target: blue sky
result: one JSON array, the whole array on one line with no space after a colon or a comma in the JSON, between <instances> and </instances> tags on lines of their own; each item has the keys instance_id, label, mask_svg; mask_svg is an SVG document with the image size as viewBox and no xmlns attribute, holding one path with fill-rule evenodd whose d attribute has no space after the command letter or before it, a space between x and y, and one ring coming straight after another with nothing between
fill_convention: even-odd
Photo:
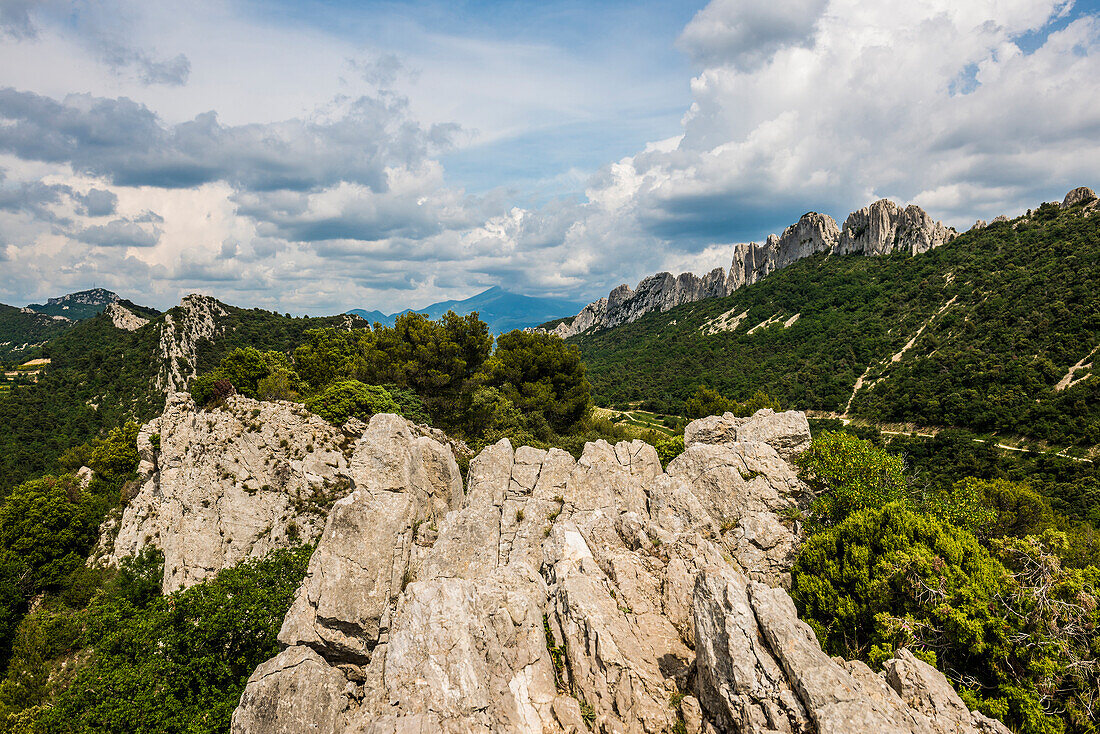
<instances>
[{"instance_id":1,"label":"blue sky","mask_svg":"<svg viewBox=\"0 0 1100 734\"><path fill-rule=\"evenodd\" d=\"M661 269L701 271L727 264L734 243L762 239L813 209L839 218L881 196L918 204L953 227L1020 211L1092 181L1100 165L1100 0L877 0L714 0L710 2L269 2L202 0L187 2L0 0L0 302L22 304L98 283L139 301L166 308L194 290L231 302L304 314L358 307L392 310L470 295L494 284L525 293L589 299Z\"/></svg>"}]
</instances>

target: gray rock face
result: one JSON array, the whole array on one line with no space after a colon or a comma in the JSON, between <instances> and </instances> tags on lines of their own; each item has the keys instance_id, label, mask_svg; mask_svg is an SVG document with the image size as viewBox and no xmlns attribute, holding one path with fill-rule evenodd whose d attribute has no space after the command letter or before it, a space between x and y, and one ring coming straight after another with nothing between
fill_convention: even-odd
<instances>
[{"instance_id":1,"label":"gray rock face","mask_svg":"<svg viewBox=\"0 0 1100 734\"><path fill-rule=\"evenodd\" d=\"M312 541L320 534L330 502L349 491L348 462L343 450L346 439L341 432L295 403L258 401L232 396L221 409L198 411L186 393L176 393L168 398L164 413L143 426L138 435L140 489L127 505L112 544L106 536L101 539L100 552L108 563L117 563L122 557L139 553L148 544L164 551L165 568L162 586L165 594L198 582L247 558L260 557L273 549Z\"/></svg>"},{"instance_id":2,"label":"gray rock face","mask_svg":"<svg viewBox=\"0 0 1100 734\"><path fill-rule=\"evenodd\" d=\"M235 734L302 731L374 734L405 732L668 732L681 725L690 732L743 731L873 731L975 731L941 675L899 655L895 684L862 667L834 661L824 654L780 587L799 539L774 513L793 504L804 488L777 450L795 445L795 416L763 412L737 425L733 439L711 432L662 471L654 448L641 442L589 443L578 461L560 450L515 449L504 439L472 459L464 492L455 465L439 458L440 443L415 435L400 418L374 416L349 465L356 489L335 505L279 638L287 648L252 674L232 721ZM685 694L677 708L669 704L674 694Z\"/></svg>"},{"instance_id":3,"label":"gray rock face","mask_svg":"<svg viewBox=\"0 0 1100 734\"><path fill-rule=\"evenodd\" d=\"M182 299L179 312L166 314L161 327L159 350L159 370L155 380L155 388L169 394L186 390L189 380L196 375L197 350L202 339L210 339L219 332L218 319L227 314L217 300L211 297L192 293Z\"/></svg>"},{"instance_id":4,"label":"gray rock face","mask_svg":"<svg viewBox=\"0 0 1100 734\"><path fill-rule=\"evenodd\" d=\"M113 325L118 328L130 331L135 331L148 323L148 319L142 318L118 303L112 303L108 304L103 311L112 321Z\"/></svg>"},{"instance_id":5,"label":"gray rock face","mask_svg":"<svg viewBox=\"0 0 1100 734\"><path fill-rule=\"evenodd\" d=\"M722 444L736 441L759 442L771 445L782 458L787 459L809 447L811 438L808 422L804 413L800 411L788 411L776 413L770 409L763 409L750 417L740 418L731 413L699 419L691 422L685 429L685 446L690 447L696 444Z\"/></svg>"},{"instance_id":6,"label":"gray rock face","mask_svg":"<svg viewBox=\"0 0 1100 734\"><path fill-rule=\"evenodd\" d=\"M1066 194L1061 206L1065 208L1080 204L1088 204L1097 200L1097 196L1093 190L1087 187L1077 187Z\"/></svg>"},{"instance_id":7,"label":"gray rock face","mask_svg":"<svg viewBox=\"0 0 1100 734\"><path fill-rule=\"evenodd\" d=\"M589 304L573 319L559 324L550 332L562 338L635 321L648 313L667 311L678 306L707 298L724 297L800 259L824 252L877 256L900 251L915 255L950 241L958 233L933 219L919 207L912 205L903 208L887 200L881 200L849 215L842 231L832 217L814 212L805 214L779 236L770 235L763 245L752 243L736 245L729 271L717 268L701 278L691 273L683 273L677 276L664 272L644 278L634 290L624 284L616 288L608 297Z\"/></svg>"},{"instance_id":8,"label":"gray rock face","mask_svg":"<svg viewBox=\"0 0 1100 734\"><path fill-rule=\"evenodd\" d=\"M935 221L919 207L912 205L903 208L893 202L883 199L850 214L845 222L839 243L833 251L837 254L848 254L855 253L872 256L889 254L895 252L904 252L914 255L922 253L946 243L958 236L955 230Z\"/></svg>"}]
</instances>

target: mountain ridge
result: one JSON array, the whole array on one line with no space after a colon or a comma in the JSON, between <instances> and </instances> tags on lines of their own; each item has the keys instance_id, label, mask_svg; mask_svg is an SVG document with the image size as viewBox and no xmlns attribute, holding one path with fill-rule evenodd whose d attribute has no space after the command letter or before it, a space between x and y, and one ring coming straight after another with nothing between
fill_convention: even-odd
<instances>
[{"instance_id":1,"label":"mountain ridge","mask_svg":"<svg viewBox=\"0 0 1100 734\"><path fill-rule=\"evenodd\" d=\"M901 251L884 257L837 257L821 251L728 296L689 303L602 330L595 329L568 339L579 347L597 398L603 405L650 401L660 405L658 412L677 412L701 384L718 390L733 400L744 400L761 388L784 404L882 421L1012 434L1086 449L1100 444L1100 380L1094 367L1100 329L1100 203L1088 189L1057 204L1048 202L1025 216L978 225L952 241L914 258Z\"/></svg>"},{"instance_id":2,"label":"mountain ridge","mask_svg":"<svg viewBox=\"0 0 1100 734\"><path fill-rule=\"evenodd\" d=\"M705 299L725 297L745 286L756 282L796 261L821 252L881 256L899 252L917 255L946 243L958 236L957 231L934 220L921 208L913 204L903 207L887 199L881 199L848 215L842 228L827 214L808 212L778 235L770 234L762 246L754 242L735 245L730 270L718 267L701 277L691 273L674 274L662 272L646 277L633 289L622 283L607 296L588 304L575 317L547 322L537 328L564 338L632 322L653 311L664 312L681 305Z\"/></svg>"},{"instance_id":3,"label":"mountain ridge","mask_svg":"<svg viewBox=\"0 0 1100 734\"><path fill-rule=\"evenodd\" d=\"M500 286L493 286L467 299L441 301L419 309L408 309L388 315L378 310L353 309L345 313L359 316L372 323L381 323L386 326L392 326L396 317L409 313L421 313L435 319L452 310L460 316L477 311L481 319L487 323L491 332L500 333L514 329L535 326L583 304L573 300L530 296L511 292Z\"/></svg>"}]
</instances>

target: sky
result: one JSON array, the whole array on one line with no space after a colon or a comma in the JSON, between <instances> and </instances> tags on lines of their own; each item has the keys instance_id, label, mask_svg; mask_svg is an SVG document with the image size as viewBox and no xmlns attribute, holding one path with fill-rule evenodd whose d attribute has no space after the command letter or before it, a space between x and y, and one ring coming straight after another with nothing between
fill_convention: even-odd
<instances>
[{"instance_id":1,"label":"sky","mask_svg":"<svg viewBox=\"0 0 1100 734\"><path fill-rule=\"evenodd\" d=\"M590 300L658 270L702 272L729 263L733 244L766 239L811 210L842 218L881 197L916 204L960 231L979 219L1022 213L1079 185L1100 186L1100 0L716 0L704 2L564 2L197 0L175 4L156 0L0 0L0 302L21 305L96 285L140 303L166 309L190 292L208 293L235 305L314 315L363 308L389 312L472 295L495 284L520 293Z\"/></svg>"}]
</instances>

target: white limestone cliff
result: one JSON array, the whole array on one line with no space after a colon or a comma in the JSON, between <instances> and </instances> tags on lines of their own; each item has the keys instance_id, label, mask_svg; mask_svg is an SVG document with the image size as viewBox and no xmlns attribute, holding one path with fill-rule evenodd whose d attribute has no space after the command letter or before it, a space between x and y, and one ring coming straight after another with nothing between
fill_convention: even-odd
<instances>
[{"instance_id":1,"label":"white limestone cliff","mask_svg":"<svg viewBox=\"0 0 1100 734\"><path fill-rule=\"evenodd\" d=\"M465 488L444 444L422 436L398 416L376 415L355 445L348 469L354 490L335 504L279 636L284 649L253 672L232 720L234 734L453 732L810 732L846 734L901 732L1008 732L1001 724L968 710L942 675L903 650L877 675L863 665L827 657L783 589L800 537L779 515L803 500L805 489L786 460L810 440L804 414L763 411L749 419L711 418L688 426L688 449L663 471L654 448L642 442L588 443L578 461L561 450L514 449L506 439L486 449L471 461Z\"/></svg>"},{"instance_id":2,"label":"white limestone cliff","mask_svg":"<svg viewBox=\"0 0 1100 734\"><path fill-rule=\"evenodd\" d=\"M912 205L903 208L887 200L880 200L849 215L842 230L831 216L814 212L805 214L779 236L770 235L764 244L750 243L736 245L729 271L718 267L701 278L691 273L683 273L678 276L665 272L644 278L635 289L620 284L607 298L591 303L572 319L564 321L548 331L562 338L635 321L648 313L663 312L684 304L710 298L727 296L800 259L820 253L882 255L898 252L916 255L948 242L957 235L955 230L935 221L919 207Z\"/></svg>"}]
</instances>

